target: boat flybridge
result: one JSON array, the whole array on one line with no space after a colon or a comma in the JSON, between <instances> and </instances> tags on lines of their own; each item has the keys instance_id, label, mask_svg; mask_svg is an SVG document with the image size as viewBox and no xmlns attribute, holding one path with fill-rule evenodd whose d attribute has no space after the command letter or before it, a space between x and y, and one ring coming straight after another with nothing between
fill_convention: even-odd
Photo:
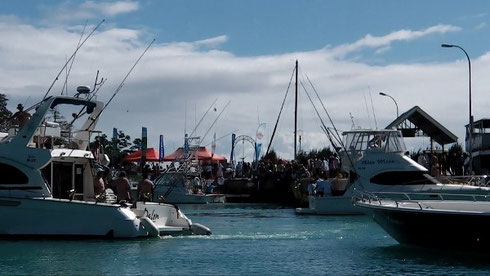
<instances>
[{"instance_id":1,"label":"boat flybridge","mask_svg":"<svg viewBox=\"0 0 490 276\"><path fill-rule=\"evenodd\" d=\"M323 197L309 195L309 208L296 208L298 214L345 215L365 214L364 210L353 205L351 200L355 189L373 193L382 192L392 197L397 195L389 192L401 192L411 194L412 198L424 199L435 197L430 193L465 194L471 194L490 195L490 189L485 187L479 187L467 185L442 184L436 179L430 176L427 170L409 157L400 131L392 129L372 130L364 130L360 129L343 132L344 147L340 155L342 159L342 170L348 173L348 178L342 179L330 179L331 187L331 193L326 192Z\"/></svg>"},{"instance_id":2,"label":"boat flybridge","mask_svg":"<svg viewBox=\"0 0 490 276\"><path fill-rule=\"evenodd\" d=\"M36 236L69 237L74 236L128 238L167 235L192 234L211 234L210 230L206 227L191 221L175 205L149 202L137 202L134 207L130 204L118 203L114 195L107 192L102 196L95 196L93 180L98 168L102 167L99 163L99 158L88 150L90 137L104 105L101 101L65 96L53 96L45 99L37 105L36 111L26 125L19 129L15 127L9 131L9 135L0 142L0 219L0 236ZM73 113L74 121L80 118L87 118L79 129L65 134L58 123L48 122L50 112L74 108L83 109L78 113Z\"/></svg>"}]
</instances>

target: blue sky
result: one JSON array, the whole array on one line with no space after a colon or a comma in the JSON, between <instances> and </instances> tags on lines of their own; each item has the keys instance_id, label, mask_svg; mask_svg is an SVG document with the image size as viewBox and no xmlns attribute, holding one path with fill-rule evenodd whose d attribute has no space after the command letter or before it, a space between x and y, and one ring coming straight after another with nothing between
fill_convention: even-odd
<instances>
[{"instance_id":1,"label":"blue sky","mask_svg":"<svg viewBox=\"0 0 490 276\"><path fill-rule=\"evenodd\" d=\"M299 59L302 72L311 77L341 128L348 130L351 124L348 113L352 113L359 127L374 127L373 116L368 116L364 99L371 92L380 126L393 120L393 107L390 100L377 96L378 91L387 92L398 100L401 113L418 104L463 140L463 125L467 120L467 69L463 53L457 49L441 49L440 43L458 44L467 50L473 60L474 118L487 117L489 84L486 76L490 70L489 39L490 2L486 1L271 1L134 1L8 1L0 1L0 59L0 90L12 99L11 106L28 98L41 97L67 56L71 55L86 19L90 29L105 17L106 23L80 52L75 63L72 85L93 82L94 72L99 69L109 79L102 100L107 99L139 54L154 37L158 40L130 78L125 88L100 123L100 128L108 134L113 126L122 128L136 138L142 125L148 126L150 135L167 134L170 147L180 145L184 125L192 125L217 97L221 108L230 99L233 103L215 128L218 137L239 128L241 133L253 136L257 125L257 117L268 124L269 135L274 122L295 60ZM305 131L303 142L306 149L321 147L327 143L311 108L304 104L299 126ZM287 157L291 151L291 125L286 117L275 148ZM223 142L216 151L229 152L229 143ZM134 123L118 124L119 118ZM288 100L286 107L291 109L292 105ZM152 103L153 111L147 111Z\"/></svg>"},{"instance_id":2,"label":"blue sky","mask_svg":"<svg viewBox=\"0 0 490 276\"><path fill-rule=\"evenodd\" d=\"M474 55L480 55L487 50L484 46L489 41L487 21L490 5L489 1L361 1L299 1L289 0L263 1L259 0L243 1L222 0L218 1L154 1L131 1L139 6L136 10L117 16L107 18L111 23L123 28L145 28L161 42L186 41L194 41L222 35L228 36L228 41L219 48L241 56L281 54L290 52L315 50L330 45L337 45L352 42L368 34L379 36L399 29L420 29L439 24L449 24L461 27L464 31L444 37L453 43L464 45ZM0 2L2 14L11 14L38 25L42 19L49 19L50 14L62 6L75 10L86 1L14 1L9 0ZM408 45L393 45L393 50L384 54L381 62L408 61L420 62L450 60L450 55L441 55L439 46L441 39L436 37L412 42ZM83 22L81 18L67 21L73 24Z\"/></svg>"}]
</instances>

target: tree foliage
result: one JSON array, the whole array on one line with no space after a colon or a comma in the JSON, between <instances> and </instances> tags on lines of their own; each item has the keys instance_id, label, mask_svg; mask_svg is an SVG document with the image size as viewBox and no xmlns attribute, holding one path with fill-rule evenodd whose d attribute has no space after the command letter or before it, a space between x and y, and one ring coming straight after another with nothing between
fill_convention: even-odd
<instances>
[{"instance_id":1,"label":"tree foliage","mask_svg":"<svg viewBox=\"0 0 490 276\"><path fill-rule=\"evenodd\" d=\"M7 109L7 104L8 100L5 94L1 94L0 92L0 131L5 132L7 132L9 128L9 124L8 119L12 117L12 112Z\"/></svg>"},{"instance_id":2,"label":"tree foliage","mask_svg":"<svg viewBox=\"0 0 490 276\"><path fill-rule=\"evenodd\" d=\"M106 153L111 160L111 166L115 166L119 165L124 157L133 152L133 147L130 136L125 134L123 130L119 130L116 138L109 140L106 134L103 134L96 137L100 144L101 150L105 155ZM89 143L92 150L96 145L96 141Z\"/></svg>"}]
</instances>

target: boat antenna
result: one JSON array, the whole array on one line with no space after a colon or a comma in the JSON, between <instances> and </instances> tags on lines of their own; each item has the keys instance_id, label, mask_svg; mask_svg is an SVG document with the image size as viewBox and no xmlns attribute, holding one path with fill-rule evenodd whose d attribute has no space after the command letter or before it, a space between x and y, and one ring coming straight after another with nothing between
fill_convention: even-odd
<instances>
[{"instance_id":1,"label":"boat antenna","mask_svg":"<svg viewBox=\"0 0 490 276\"><path fill-rule=\"evenodd\" d=\"M143 52L136 61L123 79L111 97L108 101L104 106L99 114L94 118L92 122L88 127L89 128L92 126L95 121L99 118L102 113L109 105L116 95L117 95L124 85L126 80L136 66L151 46L155 41L156 39L154 38Z\"/></svg>"},{"instance_id":2,"label":"boat antenna","mask_svg":"<svg viewBox=\"0 0 490 276\"><path fill-rule=\"evenodd\" d=\"M281 107L275 124L272 135L267 148L266 155L267 155L271 147L279 122L282 111L284 107L285 102L289 91L296 68L296 66L295 66L291 75L290 80L288 86L286 90L285 96L281 105Z\"/></svg>"},{"instance_id":3,"label":"boat antenna","mask_svg":"<svg viewBox=\"0 0 490 276\"><path fill-rule=\"evenodd\" d=\"M199 122L196 124L195 128L194 128L189 136L192 137L193 133L194 134L198 127L202 122L205 117L211 109L215 104L217 102L218 98L216 98L213 103L212 103L204 114L201 118Z\"/></svg>"},{"instance_id":4,"label":"boat antenna","mask_svg":"<svg viewBox=\"0 0 490 276\"><path fill-rule=\"evenodd\" d=\"M65 63L61 69L46 92L42 100L43 101L45 100L52 88L62 73L65 69L68 64L74 57L78 51L83 45L102 24L104 21L105 23L105 19L103 19L88 35L77 47L74 52L70 57Z\"/></svg>"},{"instance_id":5,"label":"boat antenna","mask_svg":"<svg viewBox=\"0 0 490 276\"><path fill-rule=\"evenodd\" d=\"M369 95L370 97L372 110L375 123L376 131L378 128L375 112L372 98L371 91L370 87L368 87L369 91Z\"/></svg>"},{"instance_id":6,"label":"boat antenna","mask_svg":"<svg viewBox=\"0 0 490 276\"><path fill-rule=\"evenodd\" d=\"M211 129L217 121L221 115L226 109L231 102L231 100L229 100L225 106L221 111L213 122L210 126L206 132L203 136L201 140L202 141L204 141L205 138Z\"/></svg>"},{"instance_id":7,"label":"boat antenna","mask_svg":"<svg viewBox=\"0 0 490 276\"><path fill-rule=\"evenodd\" d=\"M67 86L68 78L69 76L74 62L75 60L76 55L74 55L72 59L69 67L66 72L65 82L64 83L62 88L61 93L63 96L63 92L66 88L66 95L68 95L68 84ZM78 42L77 44L77 48L79 47L82 39L85 32L88 21L88 18L85 22L83 29Z\"/></svg>"},{"instance_id":8,"label":"boat antenna","mask_svg":"<svg viewBox=\"0 0 490 276\"><path fill-rule=\"evenodd\" d=\"M97 72L93 87L94 87L90 93L90 97L88 97L88 99L89 101L93 99L96 95L107 79L102 78L100 79L102 80L98 81L99 74L99 70L97 70ZM73 119L70 123L70 126L81 116L85 114L83 113L86 108L86 106L83 106L77 114L71 114L73 115Z\"/></svg>"}]
</instances>

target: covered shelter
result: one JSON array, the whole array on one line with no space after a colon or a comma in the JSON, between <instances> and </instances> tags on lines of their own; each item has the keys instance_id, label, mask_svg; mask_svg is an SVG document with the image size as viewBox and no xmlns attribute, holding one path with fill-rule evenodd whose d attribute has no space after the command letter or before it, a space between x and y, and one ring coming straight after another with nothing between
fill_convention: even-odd
<instances>
[{"instance_id":1,"label":"covered shelter","mask_svg":"<svg viewBox=\"0 0 490 276\"><path fill-rule=\"evenodd\" d=\"M444 145L457 142L457 136L455 135L418 106L415 106L402 114L387 126L386 129L396 128L402 132L403 137L429 137L431 141L431 152L433 141L434 141L441 145L444 152Z\"/></svg>"},{"instance_id":2,"label":"covered shelter","mask_svg":"<svg viewBox=\"0 0 490 276\"><path fill-rule=\"evenodd\" d=\"M153 148L148 148L146 151L146 161L153 162L158 162L159 160L159 151ZM141 160L142 150L139 150L123 158L123 162L140 162Z\"/></svg>"},{"instance_id":3,"label":"covered shelter","mask_svg":"<svg viewBox=\"0 0 490 276\"><path fill-rule=\"evenodd\" d=\"M222 162L226 162L227 160L225 157L217 154L214 154L209 150L205 147L201 146L196 150L189 150L192 156L191 159L196 159L196 158L200 161ZM164 156L164 161L178 161L184 159L184 152L185 154L183 147L179 147L177 150L170 154Z\"/></svg>"}]
</instances>

